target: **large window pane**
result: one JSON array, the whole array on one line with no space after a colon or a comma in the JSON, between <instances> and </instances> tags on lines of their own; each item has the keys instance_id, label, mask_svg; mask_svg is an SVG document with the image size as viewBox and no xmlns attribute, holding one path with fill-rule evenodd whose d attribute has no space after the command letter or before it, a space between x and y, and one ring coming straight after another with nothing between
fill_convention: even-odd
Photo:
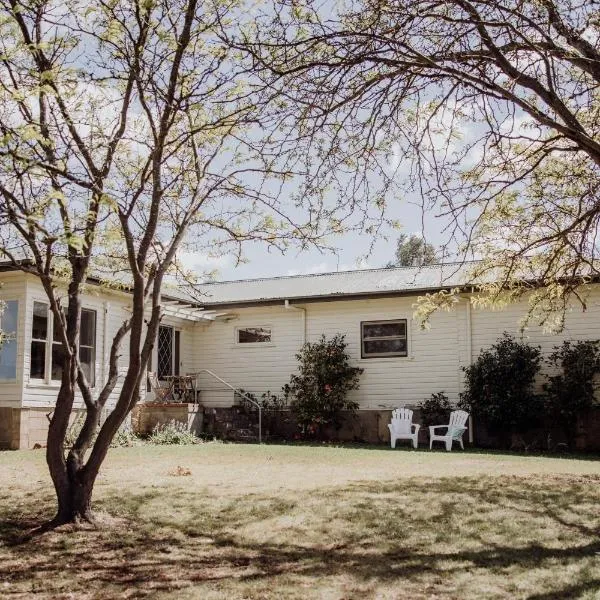
<instances>
[{"instance_id":1,"label":"large window pane","mask_svg":"<svg viewBox=\"0 0 600 600\"><path fill-rule=\"evenodd\" d=\"M80 346L79 357L81 366L88 380L89 384L93 387L95 384L95 357L96 335L96 312L88 309L82 309L81 317L80 340Z\"/></svg>"},{"instance_id":2,"label":"large window pane","mask_svg":"<svg viewBox=\"0 0 600 600\"><path fill-rule=\"evenodd\" d=\"M83 346L93 347L95 344L95 328L96 314L94 310L82 309L81 316L80 341L80 345Z\"/></svg>"},{"instance_id":3,"label":"large window pane","mask_svg":"<svg viewBox=\"0 0 600 600\"><path fill-rule=\"evenodd\" d=\"M237 328L237 342L241 344L246 343L266 343L271 342L272 338L271 333L271 329L266 327L249 327L245 328Z\"/></svg>"},{"instance_id":4,"label":"large window pane","mask_svg":"<svg viewBox=\"0 0 600 600\"><path fill-rule=\"evenodd\" d=\"M0 348L0 380L12 380L16 379L17 345L18 301L9 300L4 303L4 309L0 311L0 328L3 333L3 342Z\"/></svg>"},{"instance_id":5,"label":"large window pane","mask_svg":"<svg viewBox=\"0 0 600 600\"><path fill-rule=\"evenodd\" d=\"M52 380L61 380L64 366L64 353L63 349L62 344L58 343L52 343L52 354L51 377Z\"/></svg>"},{"instance_id":6,"label":"large window pane","mask_svg":"<svg viewBox=\"0 0 600 600\"><path fill-rule=\"evenodd\" d=\"M381 323L365 324L363 330L364 338L374 338L400 336L405 336L406 330L406 326L404 322L394 322L386 323Z\"/></svg>"},{"instance_id":7,"label":"large window pane","mask_svg":"<svg viewBox=\"0 0 600 600\"><path fill-rule=\"evenodd\" d=\"M46 342L32 341L30 363L30 377L36 379L44 379L45 375Z\"/></svg>"},{"instance_id":8,"label":"large window pane","mask_svg":"<svg viewBox=\"0 0 600 600\"><path fill-rule=\"evenodd\" d=\"M84 347L80 347L80 364L82 369L85 374L88 381L91 386L95 386L94 376L95 372L94 357L94 353L92 348Z\"/></svg>"},{"instance_id":9,"label":"large window pane","mask_svg":"<svg viewBox=\"0 0 600 600\"><path fill-rule=\"evenodd\" d=\"M406 351L406 340L398 339L388 339L386 340L379 340L365 341L364 345L365 353L369 354L398 353L402 353Z\"/></svg>"},{"instance_id":10,"label":"large window pane","mask_svg":"<svg viewBox=\"0 0 600 600\"><path fill-rule=\"evenodd\" d=\"M48 332L48 305L41 302L34 302L32 329L32 339L41 340L46 340Z\"/></svg>"}]
</instances>

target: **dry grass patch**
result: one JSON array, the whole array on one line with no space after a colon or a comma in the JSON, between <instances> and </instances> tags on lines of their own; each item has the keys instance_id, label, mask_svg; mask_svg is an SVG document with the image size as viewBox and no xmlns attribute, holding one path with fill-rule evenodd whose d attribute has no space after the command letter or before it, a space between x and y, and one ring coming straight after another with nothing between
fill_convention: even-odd
<instances>
[{"instance_id":1,"label":"dry grass patch","mask_svg":"<svg viewBox=\"0 0 600 600\"><path fill-rule=\"evenodd\" d=\"M402 598L529 598L533 600L600 597L600 462L594 461L461 453L439 453L366 449L208 444L194 447L144 447L112 450L96 491L96 505L102 527L98 530L57 531L29 541L20 541L25 531L52 513L52 499L41 452L0 453L0 492L2 585L0 597L15 598ZM183 464L192 474L177 478L169 474Z\"/></svg>"}]
</instances>

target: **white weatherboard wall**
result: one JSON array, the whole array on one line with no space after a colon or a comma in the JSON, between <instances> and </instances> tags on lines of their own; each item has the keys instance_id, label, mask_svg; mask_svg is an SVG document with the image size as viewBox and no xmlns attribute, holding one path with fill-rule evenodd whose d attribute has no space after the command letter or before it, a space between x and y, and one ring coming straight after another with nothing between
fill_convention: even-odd
<instances>
[{"instance_id":1,"label":"white weatherboard wall","mask_svg":"<svg viewBox=\"0 0 600 600\"><path fill-rule=\"evenodd\" d=\"M215 321L207 325L198 324L195 329L194 346L192 354L193 372L208 369L235 387L248 391L261 393L269 390L274 393L278 393L284 383L289 382L289 376L298 366L294 355L302 345L303 333L302 311L288 310L282 305L230 310L238 314L240 318L227 322ZM231 406L233 402L233 392L206 374L201 374L198 381L201 392L201 403L207 406ZM235 335L236 327L269 326L272 330L272 343L250 344L236 344Z\"/></svg>"},{"instance_id":2,"label":"white weatherboard wall","mask_svg":"<svg viewBox=\"0 0 600 600\"><path fill-rule=\"evenodd\" d=\"M352 393L362 409L377 409L416 404L432 393L444 390L453 401L457 400L461 382L460 366L466 361L466 310L462 303L456 312L438 314L433 317L431 331L421 331L412 321L414 297L322 302L301 305L306 311L306 333L308 341L316 341L323 333L329 338L338 333L345 334L352 363L364 369L359 390ZM297 369L296 353L303 343L303 316L301 311L288 310L283 305L233 309L239 318L229 322L217 322L196 328L194 370L209 369L237 388L260 393L269 390L277 394ZM403 319L408 319L408 357L360 359L360 321ZM231 406L232 394L221 385L204 375L200 381L202 403L208 406ZM271 344L235 344L235 329L242 326L271 326L273 339Z\"/></svg>"},{"instance_id":3,"label":"white weatherboard wall","mask_svg":"<svg viewBox=\"0 0 600 600\"><path fill-rule=\"evenodd\" d=\"M26 294L26 288L24 278L19 273L3 273L0 278L0 299L7 301L12 300L18 301L18 305L17 350L17 362L16 379L13 381L0 381L0 406L4 407L17 408L21 406L23 391L23 371L25 340L25 313L24 309Z\"/></svg>"},{"instance_id":4,"label":"white weatherboard wall","mask_svg":"<svg viewBox=\"0 0 600 600\"><path fill-rule=\"evenodd\" d=\"M564 331L557 335L546 333L539 326L531 326L523 334L519 331L520 321L528 309L525 301L502 310L480 310L470 307L467 297L462 299L453 311L433 314L430 330L422 331L412 319L416 296L308 303L301 305L306 311L306 340L315 342L323 333L329 338L338 333L345 333L352 364L364 369L360 382L360 389L352 393L362 409L376 410L404 406L415 406L435 392L444 391L452 402L456 402L463 387L463 367L474 361L482 350L494 344L505 331L532 344L541 346L544 358L564 340L600 339L600 286L594 286L585 312L576 307L568 314ZM236 320L195 326L192 370L209 369L235 387L259 394L268 390L277 394L298 366L295 356L303 341L303 317L300 311L286 310L283 305L230 309L239 316ZM408 357L373 358L362 359L360 355L360 321L403 319L408 321ZM233 394L222 385L206 376L201 376L202 404L209 406L232 406ZM235 344L235 327L271 326L273 333L273 344Z\"/></svg>"},{"instance_id":5,"label":"white weatherboard wall","mask_svg":"<svg viewBox=\"0 0 600 600\"><path fill-rule=\"evenodd\" d=\"M532 345L541 347L542 356L543 360L553 351L553 347L561 344L567 340L593 340L600 339L600 285L594 285L587 300L587 308L584 312L580 306L576 306L567 314L564 329L560 334L549 334L544 332L542 328L536 325L529 326L522 334L519 330L520 319L526 314L527 308L526 302L520 302L510 306L503 310L494 311L473 309L471 313L472 331L472 355L475 360L481 350L489 347L506 331ZM543 365L542 373L548 368ZM544 380L541 376L539 383Z\"/></svg>"}]
</instances>

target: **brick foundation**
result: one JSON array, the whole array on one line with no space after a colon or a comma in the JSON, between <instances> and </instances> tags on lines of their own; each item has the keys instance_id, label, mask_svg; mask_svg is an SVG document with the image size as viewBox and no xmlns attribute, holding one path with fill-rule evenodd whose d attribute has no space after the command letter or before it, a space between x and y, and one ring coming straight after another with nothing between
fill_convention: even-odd
<instances>
[{"instance_id":1,"label":"brick foundation","mask_svg":"<svg viewBox=\"0 0 600 600\"><path fill-rule=\"evenodd\" d=\"M135 406L131 416L133 431L140 435L149 435L156 426L165 424L173 421L184 424L188 427L189 430L197 434L201 434L203 427L203 409L198 405L183 403L143 403Z\"/></svg>"},{"instance_id":2,"label":"brick foundation","mask_svg":"<svg viewBox=\"0 0 600 600\"><path fill-rule=\"evenodd\" d=\"M47 437L49 423L48 416L52 411L51 407L39 408L10 408L2 407L0 410L0 448L9 449L29 449L39 446L45 446Z\"/></svg>"}]
</instances>

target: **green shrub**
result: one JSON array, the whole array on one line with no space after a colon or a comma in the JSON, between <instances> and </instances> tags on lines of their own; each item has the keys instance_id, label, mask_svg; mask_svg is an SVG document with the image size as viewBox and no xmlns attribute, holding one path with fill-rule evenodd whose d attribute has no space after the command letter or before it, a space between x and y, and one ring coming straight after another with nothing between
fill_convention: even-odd
<instances>
[{"instance_id":1,"label":"green shrub","mask_svg":"<svg viewBox=\"0 0 600 600\"><path fill-rule=\"evenodd\" d=\"M283 387L284 398L290 401L290 407L295 415L305 437L322 437L324 427L331 426L339 430L342 420L342 411L355 411L359 404L347 398L348 392L359 388L359 379L363 369L350 366L346 347L345 336L339 334L328 340L323 335L317 343L305 343L296 357L299 362L299 373L291 376L290 383Z\"/></svg>"},{"instance_id":2,"label":"green shrub","mask_svg":"<svg viewBox=\"0 0 600 600\"><path fill-rule=\"evenodd\" d=\"M434 425L439 425L448 424L450 413L454 408L443 391L432 394L431 397L422 401L419 406L422 424L424 428Z\"/></svg>"},{"instance_id":3,"label":"green shrub","mask_svg":"<svg viewBox=\"0 0 600 600\"><path fill-rule=\"evenodd\" d=\"M540 368L540 348L531 346L505 333L490 349L482 351L476 361L471 365L463 369L465 373L465 391L460 398L459 406L484 422L492 432L504 433L508 436L512 433L521 433L536 425L543 409L542 396L534 394L534 382Z\"/></svg>"},{"instance_id":4,"label":"green shrub","mask_svg":"<svg viewBox=\"0 0 600 600\"><path fill-rule=\"evenodd\" d=\"M600 372L600 340L588 341L573 342L566 341L560 346L554 346L554 352L547 358L547 363L555 370L561 369L562 373L554 376L548 376L544 388L545 394L544 398L546 409L553 419L563 430L569 447L573 448L575 437L578 416L583 414L596 403L597 376Z\"/></svg>"},{"instance_id":5,"label":"green shrub","mask_svg":"<svg viewBox=\"0 0 600 600\"><path fill-rule=\"evenodd\" d=\"M186 424L172 420L169 422L161 425L157 424L148 439L150 443L158 445L188 445L200 443L201 441L194 433L188 430Z\"/></svg>"}]
</instances>

